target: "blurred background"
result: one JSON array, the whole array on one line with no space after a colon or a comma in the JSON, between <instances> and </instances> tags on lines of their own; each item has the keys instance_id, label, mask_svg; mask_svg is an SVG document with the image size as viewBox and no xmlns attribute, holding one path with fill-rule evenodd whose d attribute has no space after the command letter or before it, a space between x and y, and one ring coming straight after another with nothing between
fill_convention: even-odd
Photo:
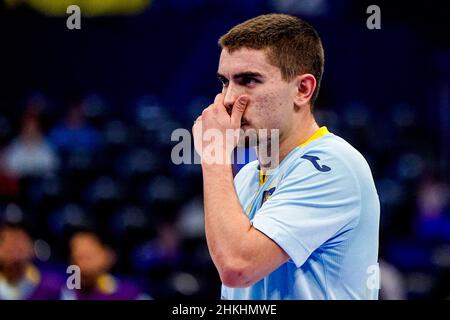
<instances>
[{"instance_id":1,"label":"blurred background","mask_svg":"<svg viewBox=\"0 0 450 320\"><path fill-rule=\"evenodd\" d=\"M169 160L174 142L169 138L175 128L190 128L197 115L211 102L221 86L215 75L219 56L217 39L234 25L259 14L277 12L293 14L307 20L318 30L325 48L325 72L315 112L318 122L344 138L362 152L372 168L381 203L380 258L382 299L450 299L450 23L443 2L435 1L413 6L410 2L303 0L70 0L0 0L0 299L103 299L220 298L220 280L209 256L204 235L200 165L175 165ZM90 271L82 279L83 292L76 294L66 290L67 268L73 262ZM80 30L68 30L66 9L71 4L80 5L82 18ZM381 9L381 30L368 30L366 7L377 3Z\"/></svg>"}]
</instances>

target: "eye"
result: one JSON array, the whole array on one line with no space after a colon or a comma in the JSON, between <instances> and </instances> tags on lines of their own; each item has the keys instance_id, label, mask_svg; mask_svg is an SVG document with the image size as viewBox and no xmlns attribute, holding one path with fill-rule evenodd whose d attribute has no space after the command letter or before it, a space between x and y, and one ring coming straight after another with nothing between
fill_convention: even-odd
<instances>
[{"instance_id":1,"label":"eye","mask_svg":"<svg viewBox=\"0 0 450 320\"><path fill-rule=\"evenodd\" d=\"M228 79L227 79L223 77L219 77L219 81L220 81L223 87L227 87L229 82Z\"/></svg>"},{"instance_id":2,"label":"eye","mask_svg":"<svg viewBox=\"0 0 450 320\"><path fill-rule=\"evenodd\" d=\"M260 82L256 78L252 77L242 77L240 81L239 82L240 85L246 86L250 86Z\"/></svg>"}]
</instances>

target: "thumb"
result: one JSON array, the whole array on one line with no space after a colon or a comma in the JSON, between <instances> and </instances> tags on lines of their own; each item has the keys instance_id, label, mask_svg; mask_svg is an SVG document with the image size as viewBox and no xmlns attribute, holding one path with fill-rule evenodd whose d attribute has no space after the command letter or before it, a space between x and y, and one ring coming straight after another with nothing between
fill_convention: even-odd
<instances>
[{"instance_id":1,"label":"thumb","mask_svg":"<svg viewBox=\"0 0 450 320\"><path fill-rule=\"evenodd\" d=\"M249 101L249 97L244 95L238 98L234 104L232 109L231 118L231 122L235 127L239 128L240 126L242 116L246 108Z\"/></svg>"}]
</instances>

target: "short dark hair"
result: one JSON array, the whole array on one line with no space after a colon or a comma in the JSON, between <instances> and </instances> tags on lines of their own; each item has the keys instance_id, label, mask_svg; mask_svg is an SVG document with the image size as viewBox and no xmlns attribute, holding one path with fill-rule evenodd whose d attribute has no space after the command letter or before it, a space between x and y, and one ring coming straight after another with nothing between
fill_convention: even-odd
<instances>
[{"instance_id":1,"label":"short dark hair","mask_svg":"<svg viewBox=\"0 0 450 320\"><path fill-rule=\"evenodd\" d=\"M311 25L297 17L285 14L267 14L258 16L235 26L219 39L219 44L222 49L225 48L231 53L242 48L261 50L267 49L267 55L269 62L280 69L282 77L285 81L289 81L299 74L310 73L315 77L317 84L314 92L311 98L311 108L317 99L324 68L324 50L319 35Z\"/></svg>"},{"instance_id":2,"label":"short dark hair","mask_svg":"<svg viewBox=\"0 0 450 320\"><path fill-rule=\"evenodd\" d=\"M3 221L5 222L0 222L0 234L1 234L6 231L17 231L26 233L31 239L35 238L35 235L31 227L27 223L22 221L20 222L15 222Z\"/></svg>"}]
</instances>

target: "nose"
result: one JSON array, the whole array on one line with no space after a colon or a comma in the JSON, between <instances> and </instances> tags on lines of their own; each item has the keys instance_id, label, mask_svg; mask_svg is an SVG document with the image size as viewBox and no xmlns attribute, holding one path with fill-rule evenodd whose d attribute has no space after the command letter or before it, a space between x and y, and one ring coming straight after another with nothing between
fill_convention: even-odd
<instances>
[{"instance_id":1,"label":"nose","mask_svg":"<svg viewBox=\"0 0 450 320\"><path fill-rule=\"evenodd\" d=\"M241 93L234 85L230 83L226 89L225 87L223 92L224 94L224 105L229 112L231 112L233 106L236 100L239 96Z\"/></svg>"}]
</instances>

